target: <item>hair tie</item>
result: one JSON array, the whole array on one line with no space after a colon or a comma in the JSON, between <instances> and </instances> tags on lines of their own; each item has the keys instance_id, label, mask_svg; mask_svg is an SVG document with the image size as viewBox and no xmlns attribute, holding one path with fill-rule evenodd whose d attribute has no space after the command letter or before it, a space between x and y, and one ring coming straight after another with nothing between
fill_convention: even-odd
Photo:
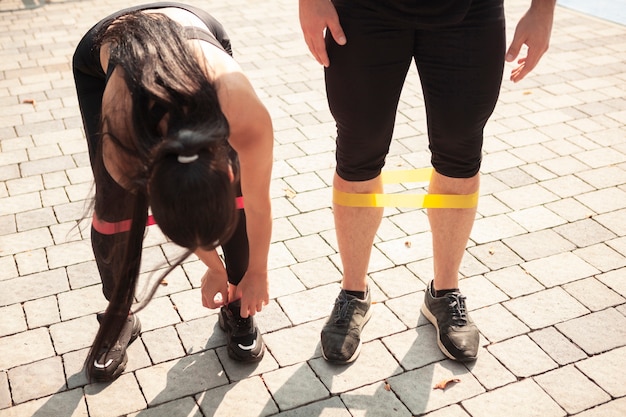
<instances>
[{"instance_id":1,"label":"hair tie","mask_svg":"<svg viewBox=\"0 0 626 417\"><path fill-rule=\"evenodd\" d=\"M198 159L199 158L198 154L195 154L190 156L178 155L178 162L183 163L190 163Z\"/></svg>"}]
</instances>

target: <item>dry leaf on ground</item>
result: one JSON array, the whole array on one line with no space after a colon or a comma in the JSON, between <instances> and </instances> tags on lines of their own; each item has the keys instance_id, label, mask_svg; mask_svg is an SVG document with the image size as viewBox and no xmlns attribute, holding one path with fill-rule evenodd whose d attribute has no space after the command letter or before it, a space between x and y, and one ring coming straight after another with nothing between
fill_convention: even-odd
<instances>
[{"instance_id":1,"label":"dry leaf on ground","mask_svg":"<svg viewBox=\"0 0 626 417\"><path fill-rule=\"evenodd\" d=\"M443 390L447 388L449 384L454 383L459 383L460 381L460 379L456 378L448 378L450 379L445 379L438 382L433 388L434 389L439 389Z\"/></svg>"}]
</instances>

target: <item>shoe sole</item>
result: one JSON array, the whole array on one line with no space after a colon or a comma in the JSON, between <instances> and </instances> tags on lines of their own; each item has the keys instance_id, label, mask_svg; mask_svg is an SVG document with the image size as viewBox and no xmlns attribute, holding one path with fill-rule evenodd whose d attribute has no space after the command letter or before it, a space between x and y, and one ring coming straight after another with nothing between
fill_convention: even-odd
<instances>
[{"instance_id":1,"label":"shoe sole","mask_svg":"<svg viewBox=\"0 0 626 417\"><path fill-rule=\"evenodd\" d=\"M457 358L448 351L442 343L440 337L440 333L437 319L429 310L426 305L427 304L422 304L421 311L424 316L433 324L436 330L437 334L437 343L442 353L450 359L460 362L471 362L476 360L478 356L464 358L460 359Z\"/></svg>"},{"instance_id":2,"label":"shoe sole","mask_svg":"<svg viewBox=\"0 0 626 417\"><path fill-rule=\"evenodd\" d=\"M237 354L232 347L227 344L227 351L230 358L238 362L248 363L251 362L257 362L263 359L265 349L265 345L261 337L262 348L260 352L257 356L249 355L251 356L242 357ZM220 328L228 335L232 329L228 326L223 318L221 311L220 311L218 320Z\"/></svg>"},{"instance_id":3,"label":"shoe sole","mask_svg":"<svg viewBox=\"0 0 626 417\"><path fill-rule=\"evenodd\" d=\"M101 371L97 370L93 372L92 378L94 382L110 382L114 380L122 374L125 370L128 359L127 355L126 350L124 350L123 359L114 371L110 373L105 369ZM138 322L137 328L136 332L131 333L131 337L127 346L127 348L138 338L141 332L141 322Z\"/></svg>"},{"instance_id":4,"label":"shoe sole","mask_svg":"<svg viewBox=\"0 0 626 417\"><path fill-rule=\"evenodd\" d=\"M354 353L349 359L345 360L329 359L324 352L323 346L320 343L321 351L322 355L325 360L332 363L341 364L347 364L353 362L357 359L360 354L362 343L361 339L359 339L359 343ZM361 330L365 327L371 317L372 313L371 304L364 317L364 321Z\"/></svg>"}]
</instances>

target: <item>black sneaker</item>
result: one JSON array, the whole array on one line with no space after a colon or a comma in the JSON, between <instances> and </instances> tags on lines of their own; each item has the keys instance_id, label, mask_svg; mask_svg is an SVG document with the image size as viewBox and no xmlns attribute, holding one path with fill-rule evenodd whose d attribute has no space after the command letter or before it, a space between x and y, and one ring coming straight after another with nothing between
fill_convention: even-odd
<instances>
[{"instance_id":1,"label":"black sneaker","mask_svg":"<svg viewBox=\"0 0 626 417\"><path fill-rule=\"evenodd\" d=\"M437 331L437 338L439 347L444 354L451 359L463 362L473 361L477 358L479 343L479 332L466 309L465 301L466 297L457 291L438 297L433 296L432 280L427 287L424 301L421 310L424 315L435 327Z\"/></svg>"},{"instance_id":2,"label":"black sneaker","mask_svg":"<svg viewBox=\"0 0 626 417\"><path fill-rule=\"evenodd\" d=\"M361 332L371 315L371 298L370 291L367 290L366 300L362 300L354 296L347 293L342 289L337 298L333 309L329 318L321 331L321 349L323 357L328 361L339 363L349 363L353 361L358 357L361 347Z\"/></svg>"},{"instance_id":3,"label":"black sneaker","mask_svg":"<svg viewBox=\"0 0 626 417\"><path fill-rule=\"evenodd\" d=\"M259 328L257 327L253 315L243 319L240 315L240 300L238 300L221 307L219 318L220 327L227 333L227 350L230 357L234 360L242 362L252 362L261 360L264 354L265 346Z\"/></svg>"},{"instance_id":4,"label":"black sneaker","mask_svg":"<svg viewBox=\"0 0 626 417\"><path fill-rule=\"evenodd\" d=\"M141 324L139 318L134 314L130 314L127 319L118 339L113 347L107 352L106 347L102 349L98 356L92 365L91 374L94 381L101 382L108 382L117 378L125 369L128 358L126 352L127 348L139 335L141 331ZM97 319L100 324L105 313L97 313Z\"/></svg>"}]
</instances>

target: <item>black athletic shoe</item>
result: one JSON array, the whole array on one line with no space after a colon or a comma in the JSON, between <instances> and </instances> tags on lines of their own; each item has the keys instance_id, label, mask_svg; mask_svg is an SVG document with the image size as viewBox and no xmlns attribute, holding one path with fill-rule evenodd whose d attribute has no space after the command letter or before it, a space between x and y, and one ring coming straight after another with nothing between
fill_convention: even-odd
<instances>
[{"instance_id":1,"label":"black athletic shoe","mask_svg":"<svg viewBox=\"0 0 626 417\"><path fill-rule=\"evenodd\" d=\"M253 315L243 319L240 315L240 299L227 305L221 307L219 318L220 327L227 333L227 350L230 357L234 360L242 362L252 362L261 360L264 354L265 346L259 328L257 327Z\"/></svg>"},{"instance_id":2,"label":"black athletic shoe","mask_svg":"<svg viewBox=\"0 0 626 417\"><path fill-rule=\"evenodd\" d=\"M453 292L440 297L433 297L432 280L427 287L424 301L421 310L427 319L435 326L437 333L438 346L445 355L451 359L463 362L473 361L477 358L479 343L479 332L466 309L465 301L466 297L459 292Z\"/></svg>"},{"instance_id":3,"label":"black athletic shoe","mask_svg":"<svg viewBox=\"0 0 626 417\"><path fill-rule=\"evenodd\" d=\"M102 348L97 358L91 366L91 374L94 381L101 382L108 382L113 380L123 373L128 359L126 351L128 346L138 337L141 331L141 324L138 317L134 314L130 314L127 319L118 339L113 347L107 352L107 348ZM102 321L105 313L98 313L97 317L98 323Z\"/></svg>"},{"instance_id":4,"label":"black athletic shoe","mask_svg":"<svg viewBox=\"0 0 626 417\"><path fill-rule=\"evenodd\" d=\"M353 361L358 357L361 347L361 332L371 315L371 298L370 291L367 290L366 300L362 300L352 295L348 294L342 289L337 298L331 314L321 332L321 348L323 357L330 362L343 363L349 363Z\"/></svg>"}]
</instances>

